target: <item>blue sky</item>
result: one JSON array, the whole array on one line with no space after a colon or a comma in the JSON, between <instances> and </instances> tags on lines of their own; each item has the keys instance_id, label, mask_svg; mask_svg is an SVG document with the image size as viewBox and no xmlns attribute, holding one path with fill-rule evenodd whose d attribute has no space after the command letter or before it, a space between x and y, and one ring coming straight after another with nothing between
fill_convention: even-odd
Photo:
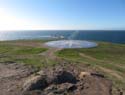
<instances>
[{"instance_id":1,"label":"blue sky","mask_svg":"<svg viewBox=\"0 0 125 95\"><path fill-rule=\"evenodd\" d=\"M79 29L89 29L87 30L96 29L106 29L104 30L110 29L114 29L112 30L119 29L125 29L125 0L0 0L0 30L27 30L31 29L32 30L42 30L48 29L46 30L53 29Z\"/></svg>"}]
</instances>

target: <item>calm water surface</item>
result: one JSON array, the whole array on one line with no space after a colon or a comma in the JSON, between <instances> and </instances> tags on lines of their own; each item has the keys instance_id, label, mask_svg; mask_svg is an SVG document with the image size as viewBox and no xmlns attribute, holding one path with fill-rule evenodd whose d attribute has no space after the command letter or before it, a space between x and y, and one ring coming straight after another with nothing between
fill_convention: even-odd
<instances>
[{"instance_id":1,"label":"calm water surface","mask_svg":"<svg viewBox=\"0 0 125 95\"><path fill-rule=\"evenodd\" d=\"M62 36L66 38L64 39L69 39L84 40L102 41L117 43L121 43L125 44L125 32L124 30L120 31L116 30L118 31L114 30L116 31L109 31L93 30L89 31L91 30L83 30L77 31L73 30L75 31L71 30L73 31L59 30L48 30L50 31L45 30L45 31L43 30L41 31L7 31L9 32L1 31L0 34L0 41L8 40L12 40L27 39L47 39L53 37L57 37Z\"/></svg>"}]
</instances>

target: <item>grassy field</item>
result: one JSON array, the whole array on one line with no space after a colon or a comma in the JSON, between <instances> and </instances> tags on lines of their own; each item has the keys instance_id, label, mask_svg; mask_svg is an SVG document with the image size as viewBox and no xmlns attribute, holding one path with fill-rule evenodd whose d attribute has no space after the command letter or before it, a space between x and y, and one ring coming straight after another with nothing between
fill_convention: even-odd
<instances>
[{"instance_id":1,"label":"grassy field","mask_svg":"<svg viewBox=\"0 0 125 95\"><path fill-rule=\"evenodd\" d=\"M86 64L90 66L90 68L96 69L98 71L102 71L100 72L105 73L106 76L112 80L113 80L114 84L116 87L120 87L124 89L125 91L125 45L117 44L108 43L100 42L98 47L94 48L86 49L64 49L57 52L56 51L56 55L66 60L73 62L78 62L82 64Z\"/></svg>"},{"instance_id":2,"label":"grassy field","mask_svg":"<svg viewBox=\"0 0 125 95\"><path fill-rule=\"evenodd\" d=\"M105 74L107 77L108 78L112 80L115 86L119 88L119 87L125 90L125 45L119 44L106 43L102 42L98 42L99 44L99 46L95 48L85 49L63 49L59 51L52 53L59 58L69 62L72 63L78 63L78 65L83 64L84 64L88 65L90 69L94 69L100 72ZM35 40L22 40L18 41L8 41L0 42L0 63L12 63L10 62L20 63L28 65L31 65L35 67L40 68L47 66L52 66L58 63L57 60L52 60L49 55L48 57L41 55L48 50L50 49L48 48L46 48L41 44L47 41Z\"/></svg>"},{"instance_id":3,"label":"grassy field","mask_svg":"<svg viewBox=\"0 0 125 95\"><path fill-rule=\"evenodd\" d=\"M12 63L10 62L21 63L27 65L31 65L35 67L40 68L44 66L51 65L55 64L56 63L51 60L43 56L42 57L42 53L48 50L47 48L43 47L42 48L42 43L45 41L35 40L26 41L28 40L23 40L21 41L10 41L0 42L0 63Z\"/></svg>"}]
</instances>

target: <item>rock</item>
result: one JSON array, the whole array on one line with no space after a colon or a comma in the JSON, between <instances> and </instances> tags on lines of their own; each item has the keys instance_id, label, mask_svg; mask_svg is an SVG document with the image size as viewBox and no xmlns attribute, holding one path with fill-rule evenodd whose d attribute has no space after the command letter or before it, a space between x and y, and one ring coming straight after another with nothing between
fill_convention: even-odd
<instances>
[{"instance_id":1,"label":"rock","mask_svg":"<svg viewBox=\"0 0 125 95\"><path fill-rule=\"evenodd\" d=\"M44 93L44 92L37 90L33 91L28 91L22 94L25 95L47 95L45 94Z\"/></svg>"},{"instance_id":2,"label":"rock","mask_svg":"<svg viewBox=\"0 0 125 95\"><path fill-rule=\"evenodd\" d=\"M103 74L97 73L91 73L92 76L100 77L104 78L105 76Z\"/></svg>"},{"instance_id":3,"label":"rock","mask_svg":"<svg viewBox=\"0 0 125 95\"><path fill-rule=\"evenodd\" d=\"M39 75L42 76L46 75L44 71L42 70L36 73L37 74Z\"/></svg>"},{"instance_id":4,"label":"rock","mask_svg":"<svg viewBox=\"0 0 125 95\"><path fill-rule=\"evenodd\" d=\"M57 85L57 87L54 92L54 94L62 94L66 93L71 92L77 89L78 88L74 85L76 84L68 83L62 83L64 84Z\"/></svg>"},{"instance_id":5,"label":"rock","mask_svg":"<svg viewBox=\"0 0 125 95\"><path fill-rule=\"evenodd\" d=\"M77 86L74 84L69 84L69 83L65 86L67 86L67 90L68 92L72 92L77 89Z\"/></svg>"},{"instance_id":6,"label":"rock","mask_svg":"<svg viewBox=\"0 0 125 95\"><path fill-rule=\"evenodd\" d=\"M55 85L51 85L47 87L44 91L47 93L53 92L53 91L57 89L57 86Z\"/></svg>"},{"instance_id":7,"label":"rock","mask_svg":"<svg viewBox=\"0 0 125 95\"><path fill-rule=\"evenodd\" d=\"M48 69L42 70L36 73L35 76L30 77L25 83L23 87L24 91L34 92L34 93L30 95L68 95L66 94L73 95L112 95L110 94L112 87L112 86L111 82L103 77L104 76L97 73L83 72L78 73L80 72L76 69L74 69L74 66L70 66L66 68L62 66L57 66L57 68ZM39 90L40 92L37 91L37 93L34 91Z\"/></svg>"},{"instance_id":8,"label":"rock","mask_svg":"<svg viewBox=\"0 0 125 95\"><path fill-rule=\"evenodd\" d=\"M61 93L61 95L68 92L71 92L77 89L77 86L75 84L69 83L64 83L62 84L58 84L60 85L53 84L49 86L45 89L44 88L44 93L45 91L46 95L48 95L48 93L53 95L58 94L60 95Z\"/></svg>"},{"instance_id":9,"label":"rock","mask_svg":"<svg viewBox=\"0 0 125 95\"><path fill-rule=\"evenodd\" d=\"M36 90L42 89L41 90L45 88L46 86L47 88L48 83L47 85L46 77L44 76L36 75L38 76L33 76L28 79L24 84L23 87L23 91Z\"/></svg>"},{"instance_id":10,"label":"rock","mask_svg":"<svg viewBox=\"0 0 125 95\"><path fill-rule=\"evenodd\" d=\"M54 76L54 81L53 79L54 83L58 84L65 83L73 83L73 84L77 82L77 80L75 76L70 72L64 70L62 71L57 72Z\"/></svg>"},{"instance_id":11,"label":"rock","mask_svg":"<svg viewBox=\"0 0 125 95\"><path fill-rule=\"evenodd\" d=\"M82 72L79 74L79 78L80 80L87 76L88 76L92 75L88 72Z\"/></svg>"}]
</instances>

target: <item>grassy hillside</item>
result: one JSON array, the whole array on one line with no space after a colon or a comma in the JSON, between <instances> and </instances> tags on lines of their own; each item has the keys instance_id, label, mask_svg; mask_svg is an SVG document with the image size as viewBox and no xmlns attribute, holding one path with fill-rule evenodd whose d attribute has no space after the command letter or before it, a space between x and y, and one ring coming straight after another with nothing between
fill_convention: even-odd
<instances>
[{"instance_id":1,"label":"grassy hillside","mask_svg":"<svg viewBox=\"0 0 125 95\"><path fill-rule=\"evenodd\" d=\"M0 63L12 63L12 62L25 64L27 65L31 65L35 67L40 68L44 66L49 65L56 64L53 62L52 64L52 61L48 59L43 56L42 57L42 53L48 50L47 48L43 47L42 48L42 43L45 41L36 40L32 40L26 41L28 40L23 40L21 41L10 41L0 42Z\"/></svg>"},{"instance_id":2,"label":"grassy hillside","mask_svg":"<svg viewBox=\"0 0 125 95\"><path fill-rule=\"evenodd\" d=\"M56 64L59 63L60 61L58 62L58 59L59 59L63 60L62 59L71 63L77 63L82 69L82 65L80 64L84 64L88 66L89 66L90 69L95 69L95 70L105 74L107 77L108 78L112 80L115 86L119 88L119 87L125 90L125 45L119 44L115 44L109 43L99 42L99 46L95 48L83 49L63 49L56 52L52 51L51 50L50 48L44 47L42 44L46 41L36 40L21 40L19 41L8 41L0 42L0 63L14 63L12 62L19 63L29 65L39 68L47 66L51 66ZM50 51L50 53L48 52L48 55L43 55L46 51ZM55 56L57 56L57 60L55 60ZM53 52L53 54L51 53Z\"/></svg>"},{"instance_id":3,"label":"grassy hillside","mask_svg":"<svg viewBox=\"0 0 125 95\"><path fill-rule=\"evenodd\" d=\"M94 48L84 49L64 49L57 52L56 53L57 56L64 58L64 59L69 61L76 62L83 64L86 64L90 66L90 68L93 68L104 73L105 73L105 75L112 80L113 80L115 86L118 87L125 88L125 45L118 44L106 43L101 42L98 47Z\"/></svg>"}]
</instances>

